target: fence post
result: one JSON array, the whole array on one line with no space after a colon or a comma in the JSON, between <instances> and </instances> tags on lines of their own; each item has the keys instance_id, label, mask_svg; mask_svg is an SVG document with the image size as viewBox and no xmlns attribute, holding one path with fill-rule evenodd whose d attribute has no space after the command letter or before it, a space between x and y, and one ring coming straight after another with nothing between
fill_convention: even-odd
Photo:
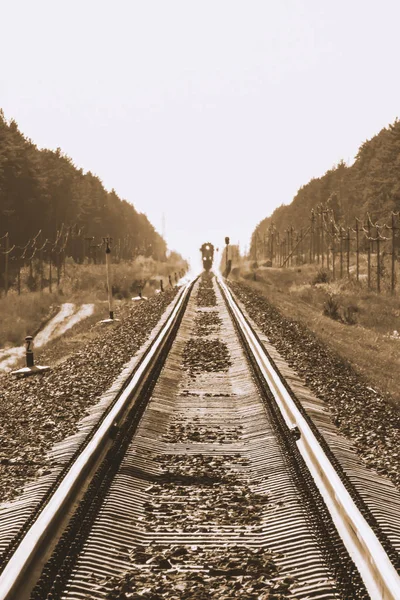
<instances>
[{"instance_id":1,"label":"fence post","mask_svg":"<svg viewBox=\"0 0 400 600\"><path fill-rule=\"evenodd\" d=\"M300 233L300 243L299 247L300 257L300 264L303 264L303 259L304 245L304 241L303 228L301 228Z\"/></svg>"},{"instance_id":2,"label":"fence post","mask_svg":"<svg viewBox=\"0 0 400 600\"><path fill-rule=\"evenodd\" d=\"M290 230L289 227L286 231L285 248L285 261L288 256L289 256L290 250ZM289 267L290 259L289 259L286 266Z\"/></svg>"},{"instance_id":3,"label":"fence post","mask_svg":"<svg viewBox=\"0 0 400 600\"><path fill-rule=\"evenodd\" d=\"M311 220L310 239L310 243L309 260L310 264L314 262L315 251L314 242L314 236L315 216L314 211L315 210L311 209Z\"/></svg>"},{"instance_id":4,"label":"fence post","mask_svg":"<svg viewBox=\"0 0 400 600\"><path fill-rule=\"evenodd\" d=\"M281 266L282 262L282 243L279 235L278 242L278 252L279 256L278 265Z\"/></svg>"},{"instance_id":5,"label":"fence post","mask_svg":"<svg viewBox=\"0 0 400 600\"><path fill-rule=\"evenodd\" d=\"M395 292L395 246L396 226L396 222L395 215L392 211L392 253L391 284L391 292L393 296Z\"/></svg>"},{"instance_id":6,"label":"fence post","mask_svg":"<svg viewBox=\"0 0 400 600\"><path fill-rule=\"evenodd\" d=\"M350 229L348 226L347 237L347 275L349 279L350 277L350 250L351 238L350 233Z\"/></svg>"},{"instance_id":7,"label":"fence post","mask_svg":"<svg viewBox=\"0 0 400 600\"><path fill-rule=\"evenodd\" d=\"M43 290L43 268L44 270L43 261L43 244L39 252L39 265L40 285L40 291L42 294Z\"/></svg>"},{"instance_id":8,"label":"fence post","mask_svg":"<svg viewBox=\"0 0 400 600\"><path fill-rule=\"evenodd\" d=\"M340 240L340 278L344 277L343 276L343 230L344 232L342 225L339 230Z\"/></svg>"},{"instance_id":9,"label":"fence post","mask_svg":"<svg viewBox=\"0 0 400 600\"><path fill-rule=\"evenodd\" d=\"M60 284L60 252L58 249L57 254L57 262L56 266L57 274L57 289L59 288Z\"/></svg>"},{"instance_id":10,"label":"fence post","mask_svg":"<svg viewBox=\"0 0 400 600\"><path fill-rule=\"evenodd\" d=\"M326 229L326 235L327 233L326 240L326 255L327 269L329 272L330 268L330 264L329 249L329 235L328 226Z\"/></svg>"},{"instance_id":11,"label":"fence post","mask_svg":"<svg viewBox=\"0 0 400 600\"><path fill-rule=\"evenodd\" d=\"M272 229L271 234L271 255L270 257L271 261L272 266L274 262L274 232Z\"/></svg>"},{"instance_id":12,"label":"fence post","mask_svg":"<svg viewBox=\"0 0 400 600\"><path fill-rule=\"evenodd\" d=\"M356 279L358 283L359 281L359 222L357 218L356 219L356 225L355 229L356 237Z\"/></svg>"},{"instance_id":13,"label":"fence post","mask_svg":"<svg viewBox=\"0 0 400 600\"><path fill-rule=\"evenodd\" d=\"M278 263L280 267L282 263L282 243L280 238L280 234L278 231L278 241L279 257L279 261Z\"/></svg>"},{"instance_id":14,"label":"fence post","mask_svg":"<svg viewBox=\"0 0 400 600\"><path fill-rule=\"evenodd\" d=\"M19 257L17 260L18 269L17 274L17 287L18 295L22 294L21 293L21 260Z\"/></svg>"},{"instance_id":15,"label":"fence post","mask_svg":"<svg viewBox=\"0 0 400 600\"><path fill-rule=\"evenodd\" d=\"M368 218L367 228L368 230L368 247L367 251L368 269L368 289L371 289L371 223L369 217Z\"/></svg>"},{"instance_id":16,"label":"fence post","mask_svg":"<svg viewBox=\"0 0 400 600\"><path fill-rule=\"evenodd\" d=\"M380 234L378 228L377 231L377 236L376 240L377 252L377 290L379 294L381 290L380 279L381 272L380 255Z\"/></svg>"},{"instance_id":17,"label":"fence post","mask_svg":"<svg viewBox=\"0 0 400 600\"><path fill-rule=\"evenodd\" d=\"M49 292L51 295L52 291L52 249L50 249L49 254Z\"/></svg>"},{"instance_id":18,"label":"fence post","mask_svg":"<svg viewBox=\"0 0 400 600\"><path fill-rule=\"evenodd\" d=\"M9 235L7 231L5 242L5 293L6 297L8 293L8 270L9 250Z\"/></svg>"},{"instance_id":19,"label":"fence post","mask_svg":"<svg viewBox=\"0 0 400 600\"><path fill-rule=\"evenodd\" d=\"M324 268L324 211L322 207L321 208L321 252L322 264L322 268Z\"/></svg>"}]
</instances>

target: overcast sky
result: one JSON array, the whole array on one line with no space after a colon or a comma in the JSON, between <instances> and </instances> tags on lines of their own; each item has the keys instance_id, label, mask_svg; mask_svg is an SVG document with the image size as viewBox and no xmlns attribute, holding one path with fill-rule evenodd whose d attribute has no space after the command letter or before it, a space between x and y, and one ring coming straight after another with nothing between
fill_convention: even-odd
<instances>
[{"instance_id":1,"label":"overcast sky","mask_svg":"<svg viewBox=\"0 0 400 600\"><path fill-rule=\"evenodd\" d=\"M161 233L164 212L168 246L188 256L196 254L203 240L222 245L225 234L245 247L255 225L282 203L289 203L300 186L317 177L342 159L351 163L360 144L400 115L400 4L399 0L182 0L5 0L1 1L0 70L0 106L39 147L61 148L77 166L98 174L107 189L113 188L148 217Z\"/></svg>"}]
</instances>

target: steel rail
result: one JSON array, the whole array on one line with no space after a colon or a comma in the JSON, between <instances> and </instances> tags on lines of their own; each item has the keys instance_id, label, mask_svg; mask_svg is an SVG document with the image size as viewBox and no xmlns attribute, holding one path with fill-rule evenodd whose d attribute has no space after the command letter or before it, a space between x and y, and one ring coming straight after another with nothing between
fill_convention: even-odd
<instances>
[{"instance_id":1,"label":"steel rail","mask_svg":"<svg viewBox=\"0 0 400 600\"><path fill-rule=\"evenodd\" d=\"M23 577L41 549L43 541L62 515L71 498L91 467L96 461L102 449L109 440L116 422L121 419L130 402L131 398L151 368L160 350L168 338L182 309L193 282L191 281L184 286L181 290L172 313L137 369L134 375L102 422L90 441L72 463L57 489L37 518L30 529L25 534L0 576L0 600L12 600L16 598L15 592L23 581Z\"/></svg>"},{"instance_id":2,"label":"steel rail","mask_svg":"<svg viewBox=\"0 0 400 600\"><path fill-rule=\"evenodd\" d=\"M226 300L254 356L260 370L271 391L285 421L290 429L296 426L302 435L296 444L328 508L339 534L343 541L361 576L372 600L400 600L400 577L376 535L358 509L331 462L323 450L308 423L294 402L276 371L269 360L263 347L224 282L218 277L218 282L225 295Z\"/></svg>"}]
</instances>

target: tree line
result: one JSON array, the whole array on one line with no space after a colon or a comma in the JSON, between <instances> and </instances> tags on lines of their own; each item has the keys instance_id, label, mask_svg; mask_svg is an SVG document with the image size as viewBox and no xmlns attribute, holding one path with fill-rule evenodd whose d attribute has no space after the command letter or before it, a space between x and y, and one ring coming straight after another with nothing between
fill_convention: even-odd
<instances>
[{"instance_id":1,"label":"tree line","mask_svg":"<svg viewBox=\"0 0 400 600\"><path fill-rule=\"evenodd\" d=\"M129 240L133 255L151 256L158 260L166 260L166 244L145 215L136 211L133 205L118 196L114 189L107 191L98 177L90 172L85 172L74 165L73 161L58 148L57 150L40 149L29 139L22 134L14 120L7 121L0 108L0 239L7 234L8 244L23 248L41 231L41 240L48 240L48 244L56 244L61 234L67 230L80 232L82 236L101 242L103 236L110 236L117 240Z\"/></svg>"},{"instance_id":2,"label":"tree line","mask_svg":"<svg viewBox=\"0 0 400 600\"><path fill-rule=\"evenodd\" d=\"M254 235L256 231L261 238L271 225L281 232L294 223L300 229L309 226L311 209L316 210L319 205L327 205L332 210L335 222L345 227L352 225L357 217L368 214L374 223L385 218L392 212L399 212L400 208L400 122L397 118L394 123L383 129L370 140L366 141L360 146L353 165L348 166L342 161L319 178L314 178L300 188L290 204L281 206L258 224L253 235L251 250L254 254Z\"/></svg>"}]
</instances>

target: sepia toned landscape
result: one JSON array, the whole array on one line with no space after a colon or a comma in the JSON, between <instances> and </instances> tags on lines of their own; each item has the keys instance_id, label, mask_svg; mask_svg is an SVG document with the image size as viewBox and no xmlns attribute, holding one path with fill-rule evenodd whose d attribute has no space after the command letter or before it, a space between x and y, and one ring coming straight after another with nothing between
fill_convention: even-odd
<instances>
[{"instance_id":1,"label":"sepia toned landscape","mask_svg":"<svg viewBox=\"0 0 400 600\"><path fill-rule=\"evenodd\" d=\"M374 2L259 2L133 1L62 3L20 1L3 5L0 135L0 600L400 600L400 132L397 67L399 6L392 0L378 9Z\"/></svg>"}]
</instances>

